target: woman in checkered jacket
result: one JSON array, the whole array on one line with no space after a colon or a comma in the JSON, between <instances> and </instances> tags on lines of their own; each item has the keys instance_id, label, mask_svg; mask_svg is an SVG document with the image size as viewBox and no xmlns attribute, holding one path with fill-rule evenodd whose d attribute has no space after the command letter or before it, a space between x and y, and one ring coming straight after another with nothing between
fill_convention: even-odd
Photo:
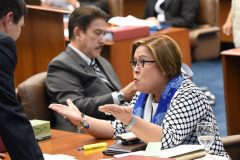
<instances>
[{"instance_id":1,"label":"woman in checkered jacket","mask_svg":"<svg viewBox=\"0 0 240 160\"><path fill-rule=\"evenodd\" d=\"M133 43L132 48L132 55L131 66L133 70L134 82L139 92L135 96L129 106L121 106L110 104L98 107L100 111L113 115L117 120L111 122L92 118L84 115L72 104L71 100L67 100L68 107L58 104L53 104L49 107L56 111L70 120L73 124L81 127L86 132L98 138L112 138L118 134L130 131L134 133L139 139L145 142L152 142L161 141L163 149L173 147L182 144L199 144L197 137L196 128L198 122L213 122L215 126L216 132L215 140L210 150L211 154L227 157L229 156L224 150L223 145L220 139L217 124L212 110L205 96L201 91L186 75L181 72L181 65L182 63L180 50L177 44L170 38L166 36L155 36L141 39Z\"/></svg>"}]
</instances>

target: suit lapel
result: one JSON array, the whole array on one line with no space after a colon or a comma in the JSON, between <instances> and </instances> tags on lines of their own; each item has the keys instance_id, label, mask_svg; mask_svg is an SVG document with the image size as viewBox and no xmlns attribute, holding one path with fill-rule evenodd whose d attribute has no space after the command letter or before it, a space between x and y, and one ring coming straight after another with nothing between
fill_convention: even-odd
<instances>
[{"instance_id":1,"label":"suit lapel","mask_svg":"<svg viewBox=\"0 0 240 160\"><path fill-rule=\"evenodd\" d=\"M79 54L75 52L72 48L68 46L66 50L67 54L73 59L73 61L77 62L86 72L89 72L95 75L95 71L82 59L80 55L77 55Z\"/></svg>"},{"instance_id":2,"label":"suit lapel","mask_svg":"<svg viewBox=\"0 0 240 160\"><path fill-rule=\"evenodd\" d=\"M77 55L79 54L75 52L72 48L68 46L66 49L66 51L71 58L76 62L82 66L85 67L86 62L82 59L80 55Z\"/></svg>"},{"instance_id":3,"label":"suit lapel","mask_svg":"<svg viewBox=\"0 0 240 160\"><path fill-rule=\"evenodd\" d=\"M161 7L165 10L166 10L166 7L167 9L172 0L165 0Z\"/></svg>"},{"instance_id":4,"label":"suit lapel","mask_svg":"<svg viewBox=\"0 0 240 160\"><path fill-rule=\"evenodd\" d=\"M79 54L75 52L72 48L68 46L66 49L67 55L68 53L70 57L82 67L85 71L93 74L96 75L95 71L78 55ZM97 59L103 69L104 73L106 73L106 75L113 87L117 90L118 90L122 87L119 84L121 83L115 78L114 77L115 74L111 72L108 66L104 63L100 57L98 58Z\"/></svg>"}]
</instances>

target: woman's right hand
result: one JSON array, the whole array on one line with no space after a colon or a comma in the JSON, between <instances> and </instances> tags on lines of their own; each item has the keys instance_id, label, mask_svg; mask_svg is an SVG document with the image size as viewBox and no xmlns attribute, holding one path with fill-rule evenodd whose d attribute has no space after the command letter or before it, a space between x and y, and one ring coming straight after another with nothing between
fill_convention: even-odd
<instances>
[{"instance_id":1,"label":"woman's right hand","mask_svg":"<svg viewBox=\"0 0 240 160\"><path fill-rule=\"evenodd\" d=\"M131 82L121 90L123 92L125 100L128 101L132 100L133 96L136 94L137 88L135 84L133 83L135 82Z\"/></svg>"},{"instance_id":2,"label":"woman's right hand","mask_svg":"<svg viewBox=\"0 0 240 160\"><path fill-rule=\"evenodd\" d=\"M117 119L121 121L123 124L127 125L129 124L131 120L133 115L132 114L132 107L130 106L121 106L114 104L107 104L99 107L99 111L106 113L108 113L112 115Z\"/></svg>"},{"instance_id":3,"label":"woman's right hand","mask_svg":"<svg viewBox=\"0 0 240 160\"><path fill-rule=\"evenodd\" d=\"M0 160L2 160L6 158L6 155L2 153L0 153Z\"/></svg>"},{"instance_id":4,"label":"woman's right hand","mask_svg":"<svg viewBox=\"0 0 240 160\"><path fill-rule=\"evenodd\" d=\"M79 124L81 120L81 113L78 108L74 105L70 99L66 99L68 100L66 101L68 106L60 104L50 104L49 108L55 111L61 115L65 118L69 119L74 125L79 125Z\"/></svg>"}]
</instances>

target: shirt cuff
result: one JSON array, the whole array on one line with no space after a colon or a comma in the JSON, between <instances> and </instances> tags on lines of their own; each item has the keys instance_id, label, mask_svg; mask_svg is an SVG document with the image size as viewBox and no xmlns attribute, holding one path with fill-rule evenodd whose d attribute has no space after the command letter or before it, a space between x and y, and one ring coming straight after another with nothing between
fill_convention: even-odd
<instances>
[{"instance_id":1,"label":"shirt cuff","mask_svg":"<svg viewBox=\"0 0 240 160\"><path fill-rule=\"evenodd\" d=\"M119 106L120 103L117 92L112 92L112 95L114 104L118 104Z\"/></svg>"}]
</instances>

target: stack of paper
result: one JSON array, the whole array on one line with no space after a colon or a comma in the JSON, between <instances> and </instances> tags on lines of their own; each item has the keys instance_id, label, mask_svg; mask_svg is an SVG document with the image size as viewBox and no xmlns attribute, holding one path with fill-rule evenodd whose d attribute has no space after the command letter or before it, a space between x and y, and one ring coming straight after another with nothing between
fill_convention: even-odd
<instances>
[{"instance_id":1,"label":"stack of paper","mask_svg":"<svg viewBox=\"0 0 240 160\"><path fill-rule=\"evenodd\" d=\"M126 17L119 17L121 16L114 17L110 19L109 19L108 23L113 24L111 25L124 26L146 26L151 27L156 26L156 23L155 23L151 21L146 20L137 18L133 16L130 15Z\"/></svg>"},{"instance_id":2,"label":"stack of paper","mask_svg":"<svg viewBox=\"0 0 240 160\"><path fill-rule=\"evenodd\" d=\"M161 24L159 25L152 21L147 20L143 19L140 19L130 15L125 17L116 16L118 17L113 17L110 19L109 19L108 23L114 26L122 26L120 27L126 26L124 27L129 26L127 27L131 26L135 26L142 27L144 26L149 28L150 32L154 32L160 30L165 29L169 27L171 27L171 25L167 24Z\"/></svg>"},{"instance_id":3,"label":"stack of paper","mask_svg":"<svg viewBox=\"0 0 240 160\"><path fill-rule=\"evenodd\" d=\"M117 160L177 160L174 158L164 158L156 157L142 156L133 155L129 155L127 156L114 159Z\"/></svg>"},{"instance_id":4,"label":"stack of paper","mask_svg":"<svg viewBox=\"0 0 240 160\"><path fill-rule=\"evenodd\" d=\"M203 147L204 146L198 145L180 145L172 148L161 150L158 151L160 152L155 152L151 153L151 149L148 148L148 151L144 151L132 152L133 153L115 155L114 157L121 157L129 155L136 155L147 156L151 156L165 158L174 158L178 160L190 160L205 156L206 153ZM150 153L149 151L150 149Z\"/></svg>"}]
</instances>

